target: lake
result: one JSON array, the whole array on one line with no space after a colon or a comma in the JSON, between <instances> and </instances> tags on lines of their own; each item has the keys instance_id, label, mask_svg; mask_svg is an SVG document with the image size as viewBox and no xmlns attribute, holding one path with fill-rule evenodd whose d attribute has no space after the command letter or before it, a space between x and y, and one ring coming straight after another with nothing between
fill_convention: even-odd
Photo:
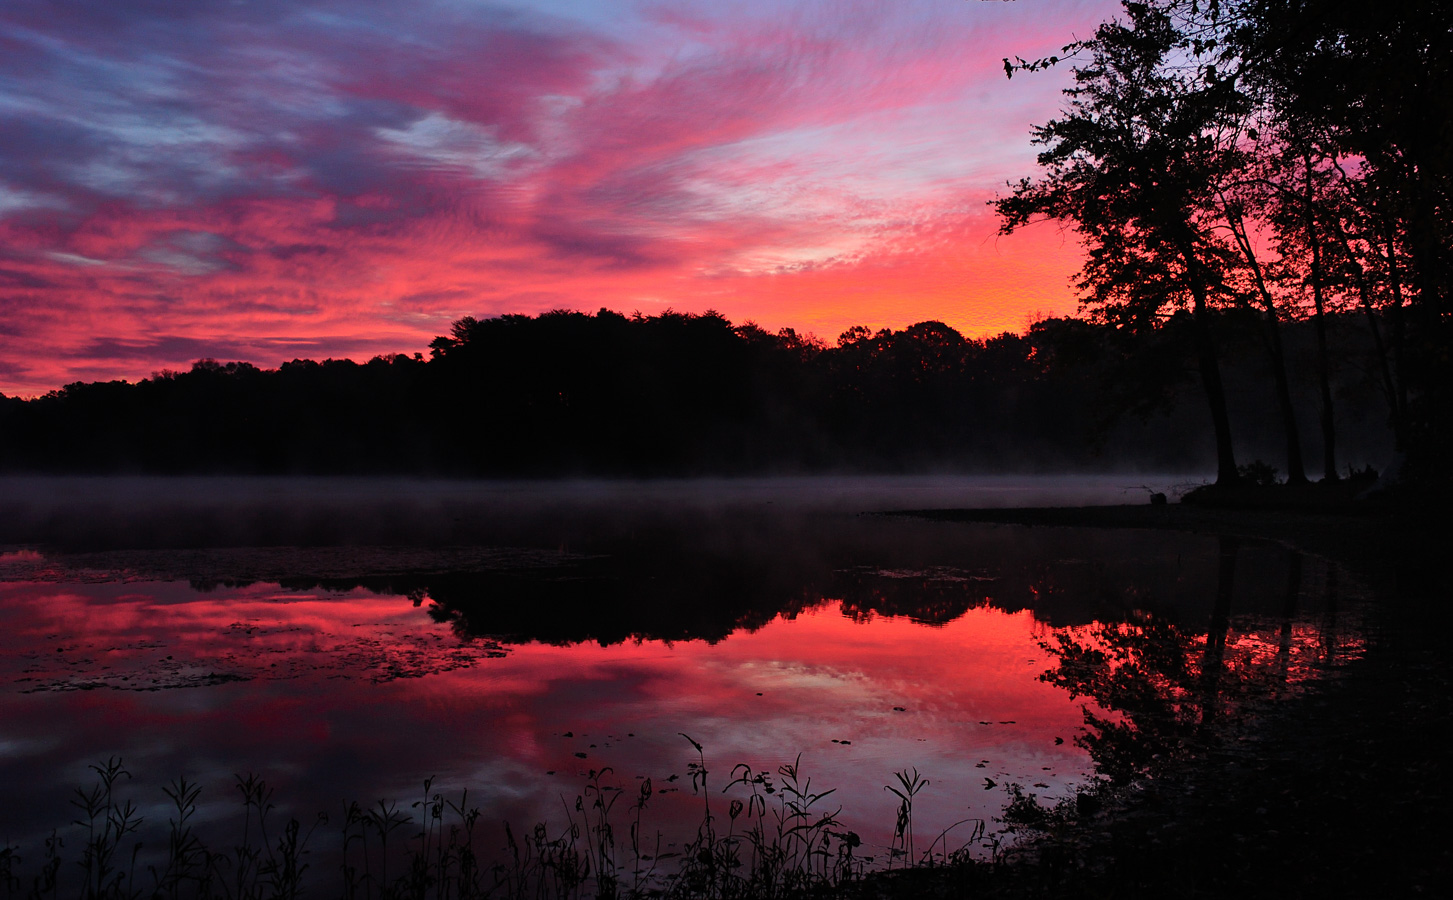
<instances>
[{"instance_id":1,"label":"lake","mask_svg":"<svg viewBox=\"0 0 1453 900\"><path fill-rule=\"evenodd\" d=\"M647 482L478 483L260 479L0 479L0 837L34 862L52 828L78 846L74 789L96 780L87 766L118 757L131 775L117 786L156 830L169 818L164 786L180 775L202 786L195 822L222 837L241 814L235 775L265 776L278 818L330 816L311 842L319 869L337 848L344 801L396 800L405 815L424 789L478 809L483 853L503 853L506 822L519 835L544 822L550 835L588 821L593 801L614 796L617 846L636 817L652 858L682 852L708 810L729 827L731 803L770 783L779 804L791 775L812 807L861 839L860 853L882 866L905 841L896 831L903 772L928 779L911 807L918 847L985 852L1012 783L1052 803L1159 741L1180 741L1248 694L1277 696L1360 652L1354 587L1331 564L1279 546L1193 534L955 524L880 513L915 508L1145 503L1149 492L1191 482L1183 476L1008 478L927 477ZM1128 708L1106 679L1064 666L1068 647L1108 654L1108 671L1140 675L1165 709ZM1086 714L1139 730L1135 749L1086 736Z\"/></svg>"}]
</instances>

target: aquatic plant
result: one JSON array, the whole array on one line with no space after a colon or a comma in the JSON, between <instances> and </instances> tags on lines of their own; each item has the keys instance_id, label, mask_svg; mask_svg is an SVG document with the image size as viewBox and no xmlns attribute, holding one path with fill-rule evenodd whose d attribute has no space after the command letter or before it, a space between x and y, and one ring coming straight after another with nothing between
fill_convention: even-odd
<instances>
[{"instance_id":1,"label":"aquatic plant","mask_svg":"<svg viewBox=\"0 0 1453 900\"><path fill-rule=\"evenodd\" d=\"M899 787L886 785L884 789L889 791L899 798L900 804L894 832L894 843L890 851L890 865L893 858L902 858L910 862L914 857L914 839L912 819L912 810L914 797L931 782L921 777L915 767L911 771L906 769L895 774Z\"/></svg>"},{"instance_id":2,"label":"aquatic plant","mask_svg":"<svg viewBox=\"0 0 1453 900\"><path fill-rule=\"evenodd\" d=\"M124 894L127 884L134 882L134 867L139 845L135 846L131 855L131 865L125 872L117 869L116 855L127 835L139 830L142 820L132 801L118 802L114 787L122 777L131 778L120 759L114 757L90 767L98 776L99 781L88 790L77 787L72 803L83 815L74 823L86 827L86 838L79 864L83 873L81 896L87 898Z\"/></svg>"},{"instance_id":3,"label":"aquatic plant","mask_svg":"<svg viewBox=\"0 0 1453 900\"><path fill-rule=\"evenodd\" d=\"M72 801L82 813L73 824L83 838L78 859L66 861L65 840L58 830L45 839L39 865L26 872L20 845L0 845L0 898L104 900L290 900L310 896L334 896L349 900L571 900L575 898L786 898L809 892L830 897L871 876L876 859L861 853L861 837L841 825L841 808L825 805L835 790L815 790L798 757L770 772L739 763L720 790L711 785L705 747L687 735L696 755L687 768L702 806L694 837L678 851L662 852L663 835L646 833L646 812L656 792L649 778L643 780L627 809L629 845L617 844L619 801L626 791L611 781L612 769L591 770L573 804L564 804L564 827L538 823L522 833L505 822L503 848L488 848L466 788L453 800L434 790L434 778L424 780L422 794L407 807L386 799L365 807L354 801L343 804L332 843L315 853L314 840L331 817L320 813L309 827L295 816L278 823L273 787L252 773L233 778L241 813L219 844L210 843L197 822L201 784L179 776L161 788L168 801L166 827L147 829L135 801L119 796L131 773L115 758L91 767L98 779ZM981 821L964 847L950 853L946 828L920 860L913 859L912 800L929 782L914 769L896 773L897 787L887 787L903 800L890 865L974 864L967 845L985 838ZM333 862L336 881L314 873L319 858ZM724 813L714 795L728 795Z\"/></svg>"}]
</instances>

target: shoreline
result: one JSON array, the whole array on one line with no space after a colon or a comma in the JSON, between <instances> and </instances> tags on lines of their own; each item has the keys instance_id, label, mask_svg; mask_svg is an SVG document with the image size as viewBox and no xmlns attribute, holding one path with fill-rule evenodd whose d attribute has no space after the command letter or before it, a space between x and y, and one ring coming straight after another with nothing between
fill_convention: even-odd
<instances>
[{"instance_id":1,"label":"shoreline","mask_svg":"<svg viewBox=\"0 0 1453 900\"><path fill-rule=\"evenodd\" d=\"M1413 896L1445 890L1453 881L1453 834L1444 809L1453 797L1447 751L1432 737L1453 717L1453 651L1444 635L1453 622L1446 571L1436 565L1450 531L1430 505L1336 504L1311 509L1174 505L908 510L891 513L943 521L1012 526L1171 530L1270 541L1334 560L1369 591L1364 655L1259 714L1255 723L1237 723L1217 746L1175 761L1112 809L1031 841L1031 854L974 879L973 892L987 896L1306 897ZM963 890L920 875L912 890L952 897Z\"/></svg>"}]
</instances>

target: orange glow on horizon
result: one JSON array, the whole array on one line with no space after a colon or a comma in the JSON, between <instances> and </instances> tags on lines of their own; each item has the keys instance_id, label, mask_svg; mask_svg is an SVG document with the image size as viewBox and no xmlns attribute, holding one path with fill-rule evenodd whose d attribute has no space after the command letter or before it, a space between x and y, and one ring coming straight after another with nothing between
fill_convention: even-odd
<instances>
[{"instance_id":1,"label":"orange glow on horizon","mask_svg":"<svg viewBox=\"0 0 1453 900\"><path fill-rule=\"evenodd\" d=\"M246 272L228 270L172 280L190 299L186 307L169 312L166 339L153 340L155 305L130 295L134 273L89 267L73 290L113 297L113 302L37 314L36 340L44 335L53 356L23 376L0 381L0 393L29 397L77 380L138 380L162 369L184 369L201 356L248 361L267 369L296 358L352 358L360 362L379 354L427 352L428 343L461 317L607 308L624 314L717 311L737 325L751 321L772 331L788 327L831 343L851 326L900 329L928 319L942 321L972 339L1022 331L1035 317L1073 314L1077 306L1069 284L1081 261L1072 237L1045 225L1008 237L997 236L987 214L972 228L921 236L919 245L900 249L889 248L819 265L783 266L767 271L698 272L675 264L622 273L526 262L520 249L456 247L411 252L411 240L335 247L340 262L276 260ZM113 223L82 234L88 252L104 256L130 252L159 232L212 227L193 218L149 224ZM298 245L309 239L294 217L312 220L317 212L266 204L260 209L244 209L233 219L243 223L234 240L263 248L296 227ZM504 272L528 265L530 289L513 289L479 272ZM75 263L63 262L35 268L32 275L55 282L75 277ZM368 301L364 297L410 297L414 308ZM309 285L280 291L279 285Z\"/></svg>"},{"instance_id":2,"label":"orange glow on horizon","mask_svg":"<svg viewBox=\"0 0 1453 900\"><path fill-rule=\"evenodd\" d=\"M879 4L749 3L686 9L513 0L508 13L427 0L408 14L385 5L338 12L325 0L299 0L260 20L249 7L210 6L178 19L154 6L119 0L95 18L53 17L41 5L9 4L0 16L0 122L0 394L33 397L75 381L135 380L206 357L272 367L296 358L355 358L421 351L460 317L570 310L719 312L734 322L815 334L829 343L850 326L897 329L937 319L973 338L1020 330L1033 315L1073 312L1077 243L1049 226L1002 239L986 203L1035 167L1029 127L1055 114L1068 71L1004 81L1001 56L1047 54L1118 7L1116 0L1042 0L1033 4Z\"/></svg>"}]
</instances>

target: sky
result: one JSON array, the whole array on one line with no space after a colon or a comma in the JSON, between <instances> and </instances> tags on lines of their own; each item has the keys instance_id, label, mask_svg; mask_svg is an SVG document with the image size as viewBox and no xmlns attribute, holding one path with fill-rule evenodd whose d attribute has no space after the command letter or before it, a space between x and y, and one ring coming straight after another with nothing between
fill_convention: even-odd
<instances>
[{"instance_id":1,"label":"sky","mask_svg":"<svg viewBox=\"0 0 1453 900\"><path fill-rule=\"evenodd\" d=\"M557 309L702 312L815 334L831 343L851 325L898 328L936 318L975 338L1020 329L1038 315L1072 313L1080 253L1073 234L1047 223L1001 238L989 201L1036 168L1028 130L1057 113L1068 70L1004 78L1003 56L1046 56L1115 12L1115 0L878 0L662 2L545 0L98 0L89 3L6 0L0 7L0 394L31 397L75 381L143 378L206 357L259 364L422 351L456 319Z\"/></svg>"}]
</instances>

